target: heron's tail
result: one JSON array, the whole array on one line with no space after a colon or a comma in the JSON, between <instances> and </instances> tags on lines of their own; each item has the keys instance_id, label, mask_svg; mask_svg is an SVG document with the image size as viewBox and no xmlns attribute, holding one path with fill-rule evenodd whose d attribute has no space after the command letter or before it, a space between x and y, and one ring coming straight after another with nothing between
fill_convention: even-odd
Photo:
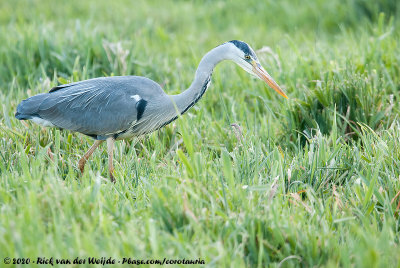
<instances>
[{"instance_id":1,"label":"heron's tail","mask_svg":"<svg viewBox=\"0 0 400 268\"><path fill-rule=\"evenodd\" d=\"M43 93L31 97L27 99L22 101L17 107L17 110L15 114L15 117L20 120L28 120L33 118L34 117L40 117L38 113L39 113L39 108L42 103L46 98L48 94L47 93Z\"/></svg>"}]
</instances>

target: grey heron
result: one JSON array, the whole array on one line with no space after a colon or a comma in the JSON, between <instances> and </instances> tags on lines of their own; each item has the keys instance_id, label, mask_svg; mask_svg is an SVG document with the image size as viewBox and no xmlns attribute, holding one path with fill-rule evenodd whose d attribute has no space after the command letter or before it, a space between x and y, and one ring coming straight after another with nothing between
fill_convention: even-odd
<instances>
[{"instance_id":1,"label":"grey heron","mask_svg":"<svg viewBox=\"0 0 400 268\"><path fill-rule=\"evenodd\" d=\"M94 143L79 161L78 166L83 174L85 163L95 150L103 141L107 141L109 173L111 179L114 183L113 151L115 140L125 139L143 135L155 131L172 122L198 102L208 88L214 67L223 60L232 60L247 72L263 80L273 89L287 99L285 93L261 65L253 49L245 42L233 40L216 47L207 53L201 60L196 71L194 79L189 88L177 95L167 95L157 83L147 78L138 76L124 76L102 77L56 86L47 93L38 94L22 101L18 106L15 117L20 120L29 120L39 125L56 127L82 133L95 139Z\"/></svg>"}]
</instances>

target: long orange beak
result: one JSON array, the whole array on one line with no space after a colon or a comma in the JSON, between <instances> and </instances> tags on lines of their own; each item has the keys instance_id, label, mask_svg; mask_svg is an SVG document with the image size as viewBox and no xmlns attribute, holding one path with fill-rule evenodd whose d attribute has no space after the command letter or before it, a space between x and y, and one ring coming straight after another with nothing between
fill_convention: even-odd
<instances>
[{"instance_id":1,"label":"long orange beak","mask_svg":"<svg viewBox=\"0 0 400 268\"><path fill-rule=\"evenodd\" d=\"M263 80L273 89L282 96L287 99L288 99L287 95L285 93L274 80L260 64L255 61L252 62L253 68L253 72L256 74Z\"/></svg>"}]
</instances>

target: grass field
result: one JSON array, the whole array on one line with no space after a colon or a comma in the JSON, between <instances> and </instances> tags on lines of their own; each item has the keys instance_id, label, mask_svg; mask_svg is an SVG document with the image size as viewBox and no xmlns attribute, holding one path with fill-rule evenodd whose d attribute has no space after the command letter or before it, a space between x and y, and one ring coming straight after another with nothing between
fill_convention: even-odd
<instances>
[{"instance_id":1,"label":"grass field","mask_svg":"<svg viewBox=\"0 0 400 268\"><path fill-rule=\"evenodd\" d=\"M400 267L400 172L400 27L398 1L337 0L227 1L24 1L2 0L0 4L0 202L0 266L13 267L3 263L3 258L75 258L102 257L142 259L202 259L209 267L314 267ZM233 39L245 40L257 51L261 62L290 97L286 100L232 63L225 62L217 66L210 88L201 101L184 116L161 130L138 140L118 142L115 150L116 184L110 183L107 177L107 155L104 144L90 159L82 177L76 163L94 141L85 136L55 129L44 129L30 123L24 124L14 118L16 107L21 100L59 84L101 76L124 75L142 75L157 81L169 93L176 94L189 86L201 57L213 47Z\"/></svg>"}]
</instances>

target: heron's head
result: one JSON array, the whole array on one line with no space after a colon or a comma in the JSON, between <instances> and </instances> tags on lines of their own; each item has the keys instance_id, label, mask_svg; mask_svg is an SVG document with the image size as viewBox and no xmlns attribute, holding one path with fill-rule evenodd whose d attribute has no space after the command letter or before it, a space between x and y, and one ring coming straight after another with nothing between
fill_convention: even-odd
<instances>
[{"instance_id":1,"label":"heron's head","mask_svg":"<svg viewBox=\"0 0 400 268\"><path fill-rule=\"evenodd\" d=\"M247 43L237 40L233 40L226 43L230 48L229 58L239 65L243 69L247 72L265 81L268 85L282 96L288 98L284 92L274 80L261 65L255 53L251 47Z\"/></svg>"}]
</instances>

